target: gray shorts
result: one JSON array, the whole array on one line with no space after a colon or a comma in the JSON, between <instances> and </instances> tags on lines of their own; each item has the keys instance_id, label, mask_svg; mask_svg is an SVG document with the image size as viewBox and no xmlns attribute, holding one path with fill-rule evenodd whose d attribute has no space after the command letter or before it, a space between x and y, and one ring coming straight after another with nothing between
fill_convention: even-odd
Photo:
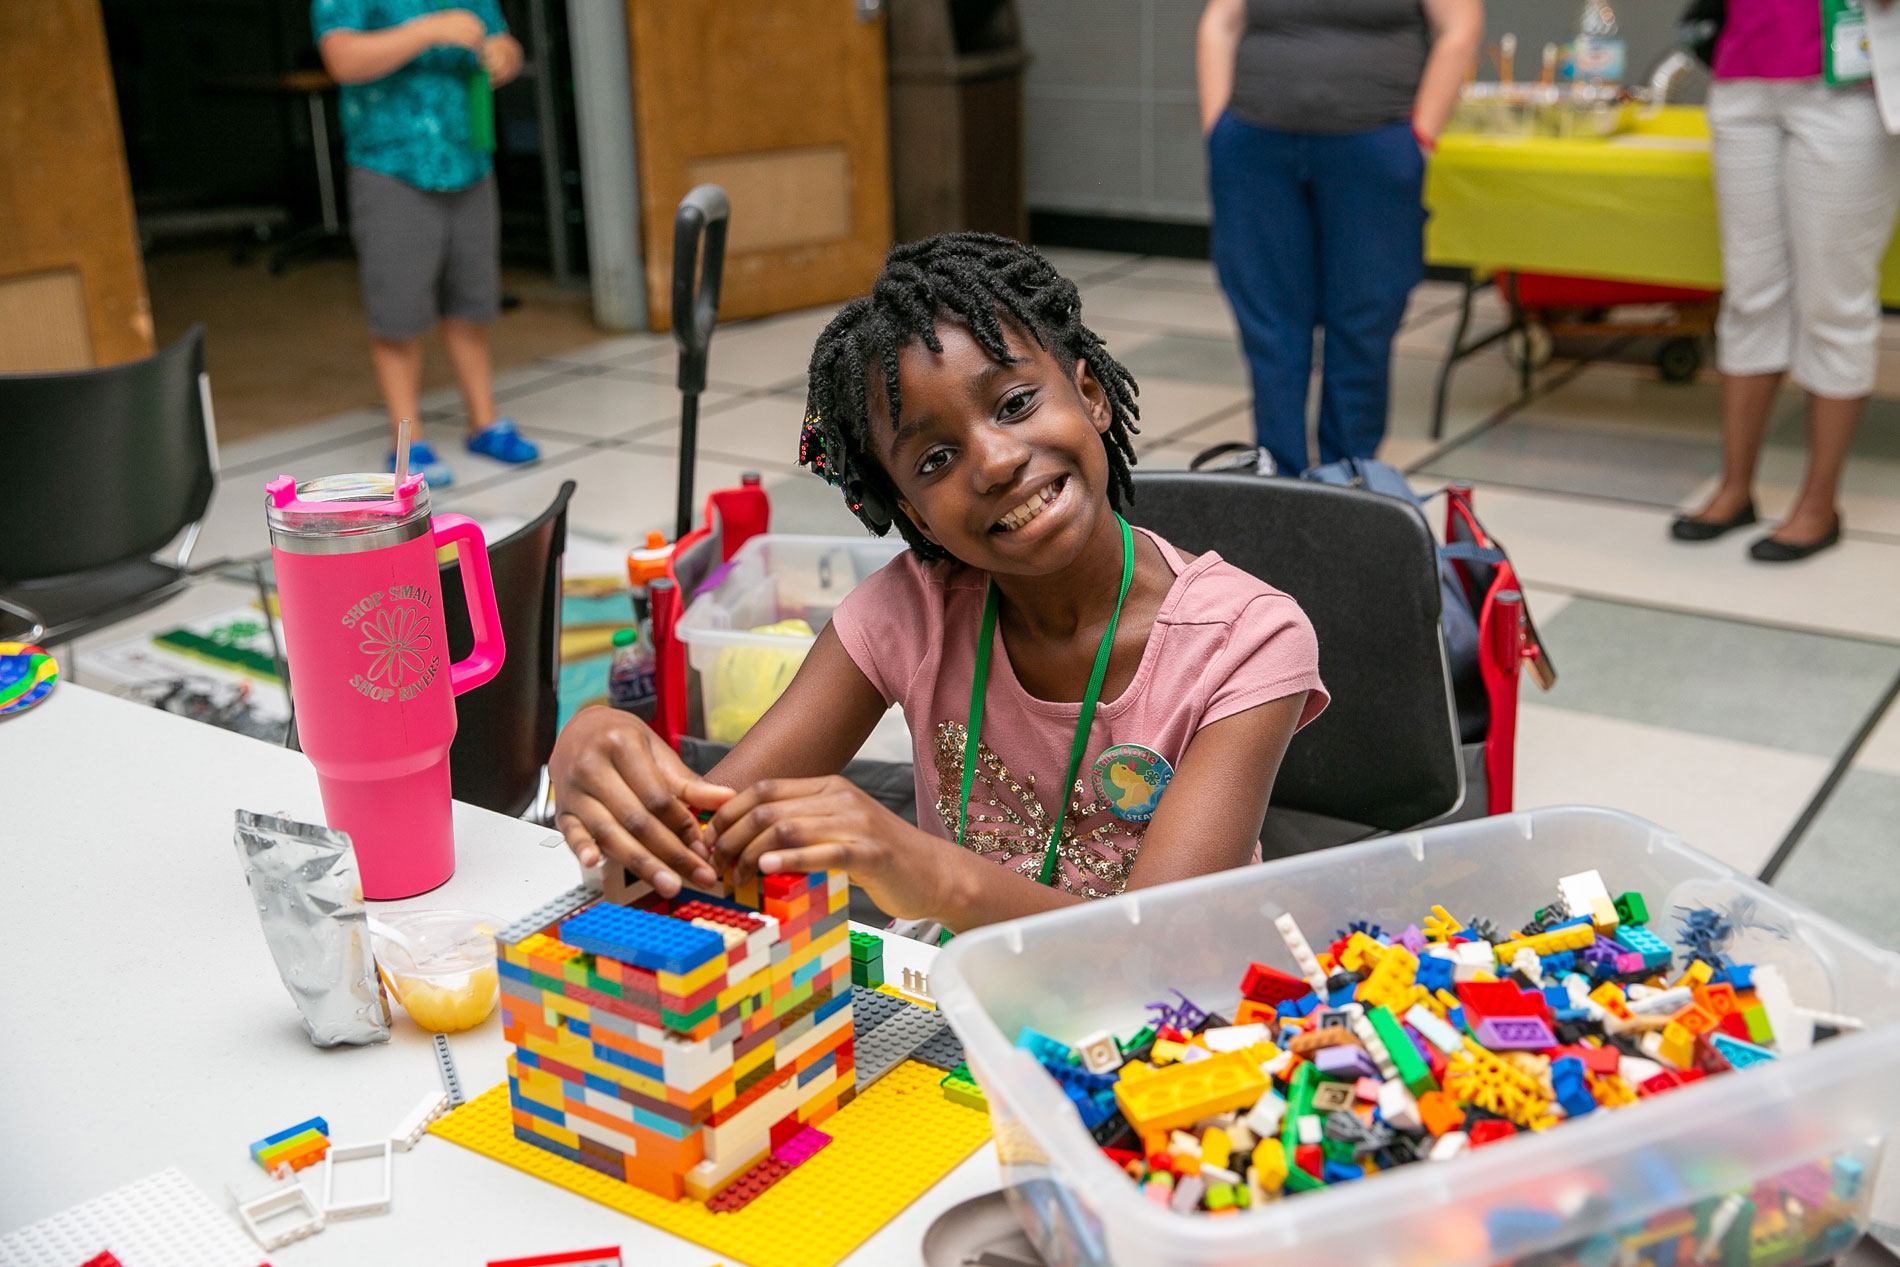
<instances>
[{"instance_id":1,"label":"gray shorts","mask_svg":"<svg viewBox=\"0 0 1900 1267\"><path fill-rule=\"evenodd\" d=\"M499 315L499 210L493 172L465 189L449 192L424 191L396 178L353 165L347 170L351 231L359 262L363 298L372 335L388 339L412 339L432 329L439 315L475 322L492 322Z\"/></svg>"}]
</instances>

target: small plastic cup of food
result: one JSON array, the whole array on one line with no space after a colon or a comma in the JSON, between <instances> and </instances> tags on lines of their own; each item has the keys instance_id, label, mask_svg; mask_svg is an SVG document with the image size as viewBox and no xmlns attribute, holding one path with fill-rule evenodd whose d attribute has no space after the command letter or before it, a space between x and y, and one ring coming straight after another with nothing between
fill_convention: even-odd
<instances>
[{"instance_id":1,"label":"small plastic cup of food","mask_svg":"<svg viewBox=\"0 0 1900 1267\"><path fill-rule=\"evenodd\" d=\"M491 916L465 911L445 910L394 913L373 922L380 926L372 929L375 954L384 982L416 1024L426 1031L446 1033L468 1030L482 1023L495 1009L498 999L497 955L494 934L502 922Z\"/></svg>"}]
</instances>

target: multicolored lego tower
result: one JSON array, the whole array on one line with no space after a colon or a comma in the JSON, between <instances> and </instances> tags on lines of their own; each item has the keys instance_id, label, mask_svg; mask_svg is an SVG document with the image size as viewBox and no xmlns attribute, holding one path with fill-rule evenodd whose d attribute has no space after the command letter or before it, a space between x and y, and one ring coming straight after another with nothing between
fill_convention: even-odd
<instances>
[{"instance_id":1,"label":"multicolored lego tower","mask_svg":"<svg viewBox=\"0 0 1900 1267\"><path fill-rule=\"evenodd\" d=\"M846 929L847 877L834 873L771 876L728 897L686 891L673 901L633 889L629 906L576 892L499 933L504 1036L516 1047L507 1064L516 1138L671 1200L688 1195L722 1209L719 1195L760 1165L782 1172L830 1141L814 1128L855 1095L850 945Z\"/></svg>"}]
</instances>

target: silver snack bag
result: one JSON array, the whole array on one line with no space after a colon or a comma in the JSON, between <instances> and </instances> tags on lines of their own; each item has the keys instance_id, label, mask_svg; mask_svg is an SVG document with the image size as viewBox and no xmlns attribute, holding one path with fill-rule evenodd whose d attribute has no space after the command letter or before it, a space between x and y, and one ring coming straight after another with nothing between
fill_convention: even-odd
<instances>
[{"instance_id":1,"label":"silver snack bag","mask_svg":"<svg viewBox=\"0 0 1900 1267\"><path fill-rule=\"evenodd\" d=\"M263 929L283 981L297 1003L310 1040L319 1047L382 1042L389 1038L389 1009L372 954L356 859L347 833L239 809L236 814L235 842Z\"/></svg>"}]
</instances>

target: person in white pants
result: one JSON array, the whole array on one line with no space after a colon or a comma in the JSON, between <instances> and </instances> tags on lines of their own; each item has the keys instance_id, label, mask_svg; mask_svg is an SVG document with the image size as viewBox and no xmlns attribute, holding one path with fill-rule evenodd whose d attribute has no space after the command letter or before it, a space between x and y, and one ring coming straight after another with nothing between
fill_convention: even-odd
<instances>
[{"instance_id":1,"label":"person in white pants","mask_svg":"<svg viewBox=\"0 0 1900 1267\"><path fill-rule=\"evenodd\" d=\"M1874 383L1880 317L1879 270L1900 209L1900 143L1885 132L1871 85L1828 86L1821 74L1820 6L1813 0L1730 0L1727 23L1716 47L1708 109L1724 263L1724 293L1717 331L1719 368L1722 375L1723 471L1720 486L1705 506L1671 525L1677 540L1706 541L1756 521L1752 481L1773 403L1785 373L1808 394L1809 464L1797 501L1773 532L1751 544L1750 555L1767 563L1799 560L1838 543L1841 527L1837 498L1840 476L1855 428Z\"/></svg>"}]
</instances>

